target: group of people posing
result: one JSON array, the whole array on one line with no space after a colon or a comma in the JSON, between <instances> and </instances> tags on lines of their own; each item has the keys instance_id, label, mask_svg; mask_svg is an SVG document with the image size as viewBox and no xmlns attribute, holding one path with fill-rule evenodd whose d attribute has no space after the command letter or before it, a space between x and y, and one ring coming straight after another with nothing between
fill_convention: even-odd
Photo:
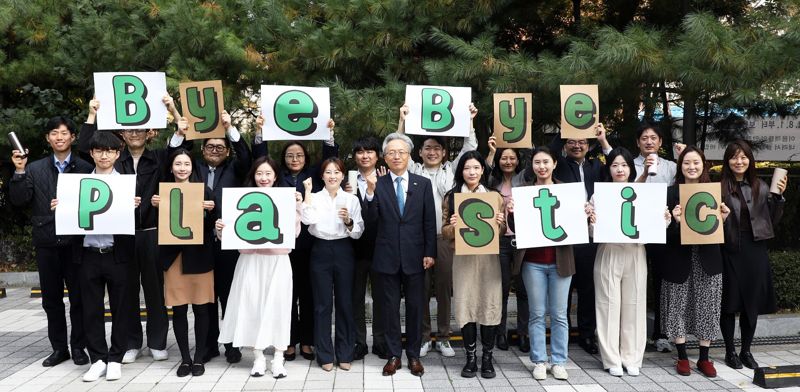
<instances>
[{"instance_id":1,"label":"group of people posing","mask_svg":"<svg viewBox=\"0 0 800 392\"><path fill-rule=\"evenodd\" d=\"M381 373L389 377L402 368L400 305L405 298L406 367L417 377L425 372L420 359L433 349L448 357L456 354L449 341L451 311L461 329L467 358L461 376L494 378L493 349L508 350L507 301L513 283L517 297L517 327L520 351L530 352L534 379L567 379L570 292L577 290L577 326L580 346L589 353L601 355L604 367L614 376L638 376L647 342L646 301L648 271L655 282L657 301L653 340L662 351L678 349L677 374L691 374L685 339L691 334L701 341L697 370L709 377L717 376L707 351L719 325L725 342L728 367L758 367L750 351L758 315L776 311L767 242L781 216L787 179L781 180L776 194L756 175L754 155L747 141L734 141L725 150L721 180L725 244L681 245L679 184L711 182L703 150L685 145L675 163L656 156L664 140L658 128L644 124L636 131L637 157L623 147L612 148L600 123L594 129L605 160L589 158L591 140L554 138L550 145L536 147L529 153L530 165L523 165L521 150L497 147L493 137L488 139L489 156L481 156L473 128L455 160L448 161L447 143L438 136L421 136L420 162L413 161L414 143L403 131L408 108L401 107L398 131L383 138L365 137L354 141L351 156L358 171L355 183L348 183L330 120L331 139L321 143L322 159L314 165L303 142L286 141L277 160L270 157L259 127L249 145L225 112L221 117L227 137L201 140L201 160L190 155L194 142L184 139L187 124L168 95L162 100L179 125L163 150L147 147L157 130L98 131L95 122L100 101L91 100L88 117L78 133L72 120L55 116L43 129L54 154L28 164L24 151L13 151L15 171L7 187L12 205L31 206L32 233L53 352L42 364L51 367L71 358L77 365L90 364L83 381L120 379L122 363L132 363L142 354L144 333L153 360L167 360L168 306L172 309L173 329L181 357L177 376L202 376L205 363L219 355L221 342L227 362L240 362L243 348L253 349L252 377L267 374L266 348L274 348L270 371L276 379L288 375L284 363L299 355L330 372L335 366L344 371L368 353L365 300L368 285L373 297L372 352L387 361ZM514 220L513 187L582 181L586 195L585 213L591 229L595 219L594 186L595 182L661 182L669 184L663 223L667 244L593 244L517 249L513 230L527 223ZM136 174L135 235L56 236L54 222L57 177L59 173ZM220 237L227 228L220 218L223 187L294 187L297 236L294 249L222 250ZM199 182L205 185L202 245L158 245L159 182ZM499 192L504 206L494 218L501 232L499 255L453 255L458 211L454 207L455 193ZM105 339L104 298L107 289L112 316L111 345ZM68 343L63 298L63 286L68 287L72 330ZM194 315L195 353L190 352L187 312L190 304ZM429 300L436 296L438 330L433 340ZM140 285L148 313L145 334L140 321ZM738 312L742 344L737 354L733 339ZM547 315L550 329L550 355L546 346ZM478 369L477 342L480 334L481 355ZM478 110L470 104L473 119Z\"/></svg>"}]
</instances>

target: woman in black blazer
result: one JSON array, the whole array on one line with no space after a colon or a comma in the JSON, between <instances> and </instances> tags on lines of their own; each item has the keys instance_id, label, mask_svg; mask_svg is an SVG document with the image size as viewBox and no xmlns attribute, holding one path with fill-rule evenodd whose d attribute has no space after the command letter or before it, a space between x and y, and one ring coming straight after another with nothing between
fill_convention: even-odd
<instances>
[{"instance_id":1,"label":"woman in black blazer","mask_svg":"<svg viewBox=\"0 0 800 392\"><path fill-rule=\"evenodd\" d=\"M686 350L686 335L691 334L699 339L700 356L696 366L706 377L716 377L716 370L708 355L711 341L716 337L716 328L719 317L722 292L722 260L720 244L696 245L681 245L680 229L682 214L679 196L679 184L710 183L706 161L702 151L695 146L688 146L679 156L677 164L678 168L674 184L667 189L667 204L674 218L667 229L666 264L660 266L662 279L661 297L662 331L674 341L678 352L677 373L688 377L691 372ZM723 219L727 218L729 210L723 202L720 207Z\"/></svg>"},{"instance_id":2,"label":"woman in black blazer","mask_svg":"<svg viewBox=\"0 0 800 392\"><path fill-rule=\"evenodd\" d=\"M768 252L767 240L774 237L774 227L781 218L785 200L782 195L787 183L786 176L778 185L779 194L770 193L769 186L756 176L755 161L749 142L737 140L728 145L724 154L722 174L722 194L724 201L732 211L731 217L725 223L725 243L723 247L723 294L720 325L726 347L726 364L735 369L746 367L753 369L759 366L749 351L756 327L758 315L772 313L777 309ZM741 350L737 358L734 342L735 315L740 314Z\"/></svg>"},{"instance_id":3,"label":"woman in black blazer","mask_svg":"<svg viewBox=\"0 0 800 392\"><path fill-rule=\"evenodd\" d=\"M182 361L177 371L178 377L184 377L191 373L194 377L204 374L203 358L208 348L206 342L209 329L209 316L210 308L215 303L213 267L213 230L215 219L211 211L214 207L213 198L209 189L204 186L205 194L202 202L204 211L203 245L159 245L159 260L164 267L165 305L173 308L173 330L181 353ZM167 161L169 165L163 178L165 182L183 183L188 182L202 182L197 174L193 169L195 165L187 150L179 148L170 155ZM195 319L195 353L193 361L189 351L187 311L191 303ZM161 197L157 194L152 197L151 202L154 207L158 207ZM159 230L168 230L163 227Z\"/></svg>"}]
</instances>

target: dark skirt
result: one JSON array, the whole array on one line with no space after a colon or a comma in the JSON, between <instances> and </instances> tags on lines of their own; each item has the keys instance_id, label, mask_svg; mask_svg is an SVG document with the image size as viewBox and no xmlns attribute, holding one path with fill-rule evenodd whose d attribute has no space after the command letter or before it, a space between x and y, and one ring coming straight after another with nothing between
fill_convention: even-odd
<instances>
[{"instance_id":1,"label":"dark skirt","mask_svg":"<svg viewBox=\"0 0 800 392\"><path fill-rule=\"evenodd\" d=\"M721 312L728 313L745 312L752 321L757 315L773 313L777 310L775 290L773 284L773 275L769 259L767 241L754 241L752 233L748 232L739 232L739 252L733 252L723 247L723 294Z\"/></svg>"}]
</instances>

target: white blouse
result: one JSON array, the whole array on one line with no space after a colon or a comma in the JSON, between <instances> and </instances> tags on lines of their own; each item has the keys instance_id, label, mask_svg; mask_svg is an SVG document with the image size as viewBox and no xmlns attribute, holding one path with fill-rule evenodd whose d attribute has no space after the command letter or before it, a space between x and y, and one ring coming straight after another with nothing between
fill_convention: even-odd
<instances>
[{"instance_id":1,"label":"white blouse","mask_svg":"<svg viewBox=\"0 0 800 392\"><path fill-rule=\"evenodd\" d=\"M355 239L360 238L364 230L364 222L361 215L361 206L357 196L346 192L340 188L333 199L325 188L320 191L312 194L310 204L304 201L301 216L301 221L309 226L309 233L315 237L325 240L335 240L349 237ZM338 215L337 205L346 207L353 222L352 228L348 230L343 221Z\"/></svg>"}]
</instances>

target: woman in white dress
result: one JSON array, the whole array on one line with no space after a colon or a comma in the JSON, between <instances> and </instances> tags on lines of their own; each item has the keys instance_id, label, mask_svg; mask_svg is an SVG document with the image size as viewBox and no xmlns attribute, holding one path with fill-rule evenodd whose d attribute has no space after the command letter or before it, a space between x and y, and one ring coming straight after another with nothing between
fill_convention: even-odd
<instances>
[{"instance_id":1,"label":"woman in white dress","mask_svg":"<svg viewBox=\"0 0 800 392\"><path fill-rule=\"evenodd\" d=\"M263 376L266 372L266 359L263 351L270 346L276 348L271 370L274 378L286 377L287 372L284 366L283 351L290 343L292 287L292 270L288 254L292 249L275 249L241 250L235 270L226 313L222 321L219 343L232 343L234 347L253 347L254 359L251 375L255 377ZM278 182L278 165L268 157L261 157L255 160L247 177L247 186L271 187ZM295 212L296 220L295 235L300 234L300 216L302 199L299 192L295 192L296 208ZM221 219L216 221L217 236L221 238L225 226Z\"/></svg>"}]
</instances>

